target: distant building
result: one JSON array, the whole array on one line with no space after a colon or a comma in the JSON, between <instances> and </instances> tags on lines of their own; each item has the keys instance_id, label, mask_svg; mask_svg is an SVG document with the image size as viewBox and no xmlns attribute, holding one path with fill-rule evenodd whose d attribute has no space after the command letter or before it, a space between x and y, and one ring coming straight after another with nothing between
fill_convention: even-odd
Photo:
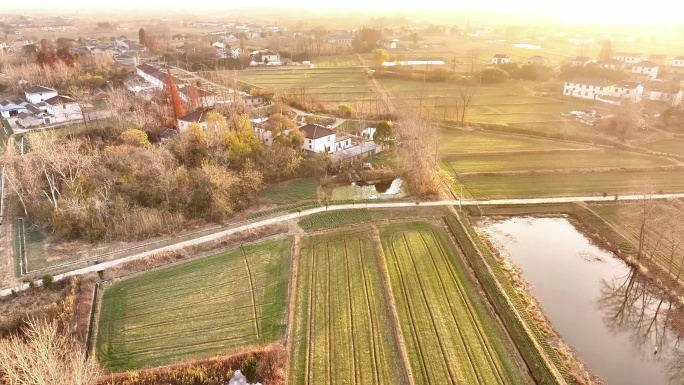
<instances>
[{"instance_id":1,"label":"distant building","mask_svg":"<svg viewBox=\"0 0 684 385\"><path fill-rule=\"evenodd\" d=\"M625 63L619 60L615 59L609 59L607 60L598 62L599 67L602 68L616 70L620 70L624 68L625 64Z\"/></svg>"},{"instance_id":2,"label":"distant building","mask_svg":"<svg viewBox=\"0 0 684 385\"><path fill-rule=\"evenodd\" d=\"M659 85L654 88L650 93L649 100L656 101L664 102L673 107L681 105L684 98L684 90L677 86L671 85Z\"/></svg>"},{"instance_id":3,"label":"distant building","mask_svg":"<svg viewBox=\"0 0 684 385\"><path fill-rule=\"evenodd\" d=\"M206 130L207 128L206 118L207 112L205 111L196 111L185 115L177 120L178 129L181 133L189 129L192 124L197 123L202 129Z\"/></svg>"},{"instance_id":4,"label":"distant building","mask_svg":"<svg viewBox=\"0 0 684 385\"><path fill-rule=\"evenodd\" d=\"M83 114L77 101L67 96L58 95L44 101L47 106L47 113L52 115L49 123L59 123L83 119Z\"/></svg>"},{"instance_id":5,"label":"distant building","mask_svg":"<svg viewBox=\"0 0 684 385\"><path fill-rule=\"evenodd\" d=\"M537 55L532 57L527 60L527 64L541 65L546 66L549 64L549 59L545 58L541 56Z\"/></svg>"},{"instance_id":6,"label":"distant building","mask_svg":"<svg viewBox=\"0 0 684 385\"><path fill-rule=\"evenodd\" d=\"M684 67L684 56L676 56L674 59L673 66L676 67Z\"/></svg>"},{"instance_id":7,"label":"distant building","mask_svg":"<svg viewBox=\"0 0 684 385\"><path fill-rule=\"evenodd\" d=\"M510 58L509 55L505 54L497 54L493 56L491 60L491 64L499 64L508 63L510 62Z\"/></svg>"},{"instance_id":8,"label":"distant building","mask_svg":"<svg viewBox=\"0 0 684 385\"><path fill-rule=\"evenodd\" d=\"M136 66L138 62L138 58L136 57L124 54L113 55L113 59L116 63L127 66Z\"/></svg>"},{"instance_id":9,"label":"distant building","mask_svg":"<svg viewBox=\"0 0 684 385\"><path fill-rule=\"evenodd\" d=\"M633 65L643 61L643 57L639 54L633 53L623 53L617 52L613 54L612 54L610 58L624 62L627 67L631 67Z\"/></svg>"},{"instance_id":10,"label":"distant building","mask_svg":"<svg viewBox=\"0 0 684 385\"><path fill-rule=\"evenodd\" d=\"M647 61L641 61L641 62L634 64L631 69L631 72L637 74L647 74L650 80L656 79L658 74L659 69L659 65L653 62Z\"/></svg>"},{"instance_id":11,"label":"distant building","mask_svg":"<svg viewBox=\"0 0 684 385\"><path fill-rule=\"evenodd\" d=\"M608 95L612 93L615 83L604 79L584 78L575 78L565 82L564 84L563 95L579 98L596 100L603 95Z\"/></svg>"},{"instance_id":12,"label":"distant building","mask_svg":"<svg viewBox=\"0 0 684 385\"><path fill-rule=\"evenodd\" d=\"M41 86L36 86L25 90L25 94L26 100L30 103L37 103L45 101L58 95L57 91L53 89Z\"/></svg>"},{"instance_id":13,"label":"distant building","mask_svg":"<svg viewBox=\"0 0 684 385\"><path fill-rule=\"evenodd\" d=\"M305 139L302 148L307 151L312 152L320 152L333 153L337 151L346 149L352 146L351 137L343 136L337 139L337 134L332 130L321 125L315 124L308 124L299 128L305 136Z\"/></svg>"},{"instance_id":14,"label":"distant building","mask_svg":"<svg viewBox=\"0 0 684 385\"><path fill-rule=\"evenodd\" d=\"M574 67L581 67L585 66L590 63L592 61L590 57L584 56L577 56L572 60L570 61L570 65Z\"/></svg>"},{"instance_id":15,"label":"distant building","mask_svg":"<svg viewBox=\"0 0 684 385\"><path fill-rule=\"evenodd\" d=\"M608 95L619 98L621 102L625 102L629 104L637 103L641 102L644 90L644 86L639 83L633 82L623 81L614 85L611 91Z\"/></svg>"}]
</instances>

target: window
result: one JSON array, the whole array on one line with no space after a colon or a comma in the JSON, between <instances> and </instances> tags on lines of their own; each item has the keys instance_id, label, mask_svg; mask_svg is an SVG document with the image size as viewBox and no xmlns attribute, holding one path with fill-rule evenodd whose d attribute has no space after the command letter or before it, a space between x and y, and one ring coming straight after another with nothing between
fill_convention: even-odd
<instances>
[{"instance_id":1,"label":"window","mask_svg":"<svg viewBox=\"0 0 684 385\"><path fill-rule=\"evenodd\" d=\"M310 150L312 147L310 143L308 147L309 147Z\"/></svg>"},{"instance_id":2,"label":"window","mask_svg":"<svg viewBox=\"0 0 684 385\"><path fill-rule=\"evenodd\" d=\"M67 109L65 108L67 107L65 103L63 106L63 109Z\"/></svg>"}]
</instances>

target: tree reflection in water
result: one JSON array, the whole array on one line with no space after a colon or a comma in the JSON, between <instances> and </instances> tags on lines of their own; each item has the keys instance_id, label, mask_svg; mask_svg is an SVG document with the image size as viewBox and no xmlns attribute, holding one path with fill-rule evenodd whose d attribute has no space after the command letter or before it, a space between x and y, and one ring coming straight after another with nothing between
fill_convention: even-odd
<instances>
[{"instance_id":1,"label":"tree reflection in water","mask_svg":"<svg viewBox=\"0 0 684 385\"><path fill-rule=\"evenodd\" d=\"M602 311L604 324L611 332L618 333L629 332L630 341L639 348L644 356L653 355L652 359L665 362L670 376L671 383L681 383L684 378L684 349L682 337L674 332L673 324L684 320L684 313L665 298L662 292L648 283L635 267L631 267L626 277L621 278L617 277L611 281L603 280L601 284L601 292L597 304Z\"/></svg>"}]
</instances>

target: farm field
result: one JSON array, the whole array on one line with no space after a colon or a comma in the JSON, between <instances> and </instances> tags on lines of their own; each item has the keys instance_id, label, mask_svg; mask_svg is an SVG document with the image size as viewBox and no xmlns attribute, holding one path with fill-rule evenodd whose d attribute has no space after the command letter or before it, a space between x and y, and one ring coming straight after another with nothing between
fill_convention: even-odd
<instances>
[{"instance_id":1,"label":"farm field","mask_svg":"<svg viewBox=\"0 0 684 385\"><path fill-rule=\"evenodd\" d=\"M677 155L684 156L684 139L664 139L643 144L640 146L653 151L667 153Z\"/></svg>"},{"instance_id":2,"label":"farm field","mask_svg":"<svg viewBox=\"0 0 684 385\"><path fill-rule=\"evenodd\" d=\"M396 338L394 334L377 258L372 240L366 233L350 233L334 236L317 236L309 238L303 244L299 264L289 384L407 384Z\"/></svg>"},{"instance_id":3,"label":"farm field","mask_svg":"<svg viewBox=\"0 0 684 385\"><path fill-rule=\"evenodd\" d=\"M318 58L314 58L312 62L316 68L326 67L352 67L360 65L357 59L356 55L341 55L339 56L323 56Z\"/></svg>"},{"instance_id":4,"label":"farm field","mask_svg":"<svg viewBox=\"0 0 684 385\"><path fill-rule=\"evenodd\" d=\"M366 208L346 210L339 210L312 215L305 218L298 222L299 226L306 231L327 229L341 227L348 225L363 224L374 221L397 219L412 217L428 217L432 215L440 215L444 212L441 208L429 207L422 207L420 208L371 209Z\"/></svg>"},{"instance_id":5,"label":"farm field","mask_svg":"<svg viewBox=\"0 0 684 385\"><path fill-rule=\"evenodd\" d=\"M446 156L453 154L478 154L504 152L543 151L574 149L586 149L591 148L590 146L547 139L537 138L501 133L496 133L477 131L468 131L456 129L443 129L439 131L439 152Z\"/></svg>"},{"instance_id":6,"label":"farm field","mask_svg":"<svg viewBox=\"0 0 684 385\"><path fill-rule=\"evenodd\" d=\"M684 192L684 174L681 169L667 171L634 171L626 172L574 173L507 175L488 175L466 174L458 177L459 182L465 185L474 198L520 198L524 197L602 195L605 191L608 195L623 194L636 194L643 193L645 188L666 193Z\"/></svg>"},{"instance_id":7,"label":"farm field","mask_svg":"<svg viewBox=\"0 0 684 385\"><path fill-rule=\"evenodd\" d=\"M615 150L581 150L577 151L553 151L549 152L489 155L446 156L443 160L447 165L449 170L460 174L465 173L471 173L548 170L575 169L622 168L643 168L676 165L675 161L654 156Z\"/></svg>"},{"instance_id":8,"label":"farm field","mask_svg":"<svg viewBox=\"0 0 684 385\"><path fill-rule=\"evenodd\" d=\"M283 69L253 70L237 71L238 80L261 87L271 88L278 92L290 91L302 99L309 99L313 98L321 102L332 105L343 101L350 102L357 100L376 99L376 94L363 68L329 68Z\"/></svg>"},{"instance_id":9,"label":"farm field","mask_svg":"<svg viewBox=\"0 0 684 385\"><path fill-rule=\"evenodd\" d=\"M666 270L677 276L683 267L684 250L679 243L684 235L684 210L682 206L665 201L652 201L647 204L648 217L643 238L643 249L648 256ZM614 228L632 245L633 250L638 250L643 211L643 201L617 204L593 204L588 207Z\"/></svg>"},{"instance_id":10,"label":"farm field","mask_svg":"<svg viewBox=\"0 0 684 385\"><path fill-rule=\"evenodd\" d=\"M270 203L280 205L291 204L303 201L317 200L317 190L318 184L314 179L306 178L302 178L269 185L262 191L260 193L258 197Z\"/></svg>"},{"instance_id":11,"label":"farm field","mask_svg":"<svg viewBox=\"0 0 684 385\"><path fill-rule=\"evenodd\" d=\"M243 347L268 344L284 337L285 331L291 240L276 240L249 246L147 273L115 284L105 290L102 299L96 343L97 358L106 369L114 372L151 366L158 366L190 359L223 354Z\"/></svg>"},{"instance_id":12,"label":"farm field","mask_svg":"<svg viewBox=\"0 0 684 385\"><path fill-rule=\"evenodd\" d=\"M533 382L518 365L516 356L512 351L512 343L505 339L505 335L487 311L463 263L445 233L440 229L425 222L385 226L381 231L382 242L391 286L394 297L415 383L420 384L433 383L436 379L445 384L528 384Z\"/></svg>"}]
</instances>

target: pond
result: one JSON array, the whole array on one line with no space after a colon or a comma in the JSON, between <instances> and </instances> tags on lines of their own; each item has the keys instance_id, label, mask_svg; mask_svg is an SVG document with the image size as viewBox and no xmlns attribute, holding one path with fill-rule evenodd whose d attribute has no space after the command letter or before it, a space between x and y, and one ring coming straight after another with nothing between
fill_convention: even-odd
<instances>
[{"instance_id":1,"label":"pond","mask_svg":"<svg viewBox=\"0 0 684 385\"><path fill-rule=\"evenodd\" d=\"M651 290L637 272L612 253L598 247L576 229L567 218L546 218L515 217L501 220L484 219L477 226L521 271L552 325L566 343L572 346L589 369L611 385L684 384L684 351L679 345L680 341L671 328L672 322L681 318L681 312Z\"/></svg>"},{"instance_id":2,"label":"pond","mask_svg":"<svg viewBox=\"0 0 684 385\"><path fill-rule=\"evenodd\" d=\"M332 192L332 200L345 200L384 199L400 198L406 196L404 188L404 181L399 178L377 182L373 184L355 183L349 185L334 188Z\"/></svg>"}]
</instances>

